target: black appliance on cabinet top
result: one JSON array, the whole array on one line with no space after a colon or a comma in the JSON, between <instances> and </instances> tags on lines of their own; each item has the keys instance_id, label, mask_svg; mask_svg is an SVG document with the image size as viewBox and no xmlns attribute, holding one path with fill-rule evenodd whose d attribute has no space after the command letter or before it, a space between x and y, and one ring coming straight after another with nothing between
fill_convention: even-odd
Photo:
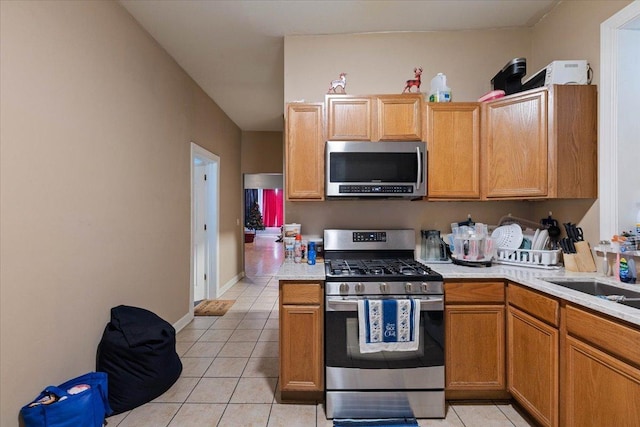
<instances>
[{"instance_id":1,"label":"black appliance on cabinet top","mask_svg":"<svg viewBox=\"0 0 640 427\"><path fill-rule=\"evenodd\" d=\"M526 58L515 58L510 61L495 75L491 81L494 90L504 90L506 95L517 93L522 91L522 79L526 74Z\"/></svg>"},{"instance_id":2,"label":"black appliance on cabinet top","mask_svg":"<svg viewBox=\"0 0 640 427\"><path fill-rule=\"evenodd\" d=\"M444 316L443 277L415 259L416 233L411 229L379 230L353 230L331 229L324 231L325 261L325 360L326 410L328 418L395 418L399 417L440 418L445 417L444 384ZM359 346L359 323L358 300L389 299L402 300L410 299L419 301L420 313L416 329L419 334L419 345L416 351L383 351L372 353L361 353Z\"/></svg>"}]
</instances>

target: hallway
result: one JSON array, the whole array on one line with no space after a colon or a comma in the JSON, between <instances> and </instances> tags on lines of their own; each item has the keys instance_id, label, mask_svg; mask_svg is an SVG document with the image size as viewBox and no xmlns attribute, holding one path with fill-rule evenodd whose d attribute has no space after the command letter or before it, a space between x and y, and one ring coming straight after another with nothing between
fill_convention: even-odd
<instances>
[{"instance_id":1,"label":"hallway","mask_svg":"<svg viewBox=\"0 0 640 427\"><path fill-rule=\"evenodd\" d=\"M246 277L274 276L277 272L284 259L284 251L282 242L276 242L280 234L280 228L268 228L263 231L257 231L256 236L253 243L245 243L244 253L245 255L245 273Z\"/></svg>"}]
</instances>

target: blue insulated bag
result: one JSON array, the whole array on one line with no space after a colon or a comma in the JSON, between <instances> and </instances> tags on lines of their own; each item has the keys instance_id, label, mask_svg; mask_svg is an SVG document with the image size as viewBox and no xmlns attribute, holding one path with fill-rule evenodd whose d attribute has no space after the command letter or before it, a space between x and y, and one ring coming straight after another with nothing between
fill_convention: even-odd
<instances>
[{"instance_id":1,"label":"blue insulated bag","mask_svg":"<svg viewBox=\"0 0 640 427\"><path fill-rule=\"evenodd\" d=\"M35 400L21 409L20 413L24 422L24 427L102 427L106 416L112 413L108 400L108 388L107 374L102 372L91 372L68 381L58 386L47 386Z\"/></svg>"}]
</instances>

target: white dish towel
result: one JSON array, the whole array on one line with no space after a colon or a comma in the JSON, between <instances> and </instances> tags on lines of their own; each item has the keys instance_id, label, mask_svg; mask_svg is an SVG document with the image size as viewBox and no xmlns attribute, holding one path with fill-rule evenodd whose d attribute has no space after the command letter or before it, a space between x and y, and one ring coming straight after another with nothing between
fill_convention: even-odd
<instances>
[{"instance_id":1,"label":"white dish towel","mask_svg":"<svg viewBox=\"0 0 640 427\"><path fill-rule=\"evenodd\" d=\"M384 351L416 351L419 346L420 301L412 299L363 299L358 301L359 339L360 353L370 353Z\"/></svg>"}]
</instances>

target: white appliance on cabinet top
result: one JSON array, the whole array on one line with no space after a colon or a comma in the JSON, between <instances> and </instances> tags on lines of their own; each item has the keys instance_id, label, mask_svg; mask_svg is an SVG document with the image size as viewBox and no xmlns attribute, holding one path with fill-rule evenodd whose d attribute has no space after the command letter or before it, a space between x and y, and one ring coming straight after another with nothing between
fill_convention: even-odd
<instances>
[{"instance_id":1,"label":"white appliance on cabinet top","mask_svg":"<svg viewBox=\"0 0 640 427\"><path fill-rule=\"evenodd\" d=\"M524 90L545 86L548 87L555 84L559 85L572 84L585 85L590 84L591 78L591 69L587 60L558 60L552 62L542 69L524 81L522 85Z\"/></svg>"}]
</instances>

